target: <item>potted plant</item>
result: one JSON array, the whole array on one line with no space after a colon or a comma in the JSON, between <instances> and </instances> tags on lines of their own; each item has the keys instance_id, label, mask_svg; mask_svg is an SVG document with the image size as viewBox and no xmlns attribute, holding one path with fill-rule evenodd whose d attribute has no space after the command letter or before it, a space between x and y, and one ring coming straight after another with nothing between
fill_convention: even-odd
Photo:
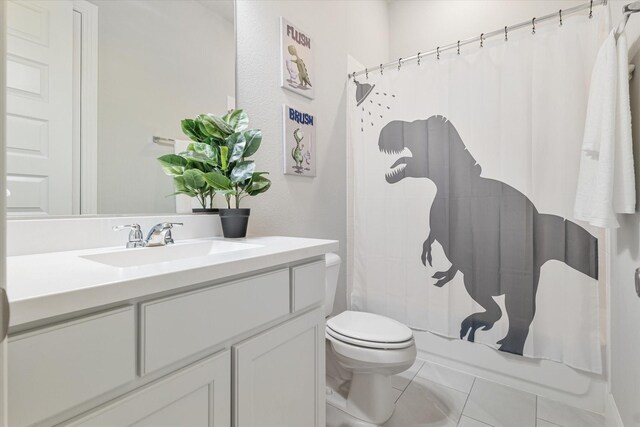
<instances>
[{"instance_id":1,"label":"potted plant","mask_svg":"<svg viewBox=\"0 0 640 427\"><path fill-rule=\"evenodd\" d=\"M183 130L194 142L188 145L187 150L178 154L169 154L159 157L158 160L166 174L173 177L176 192L171 195L181 194L196 198L203 208L194 208L193 213L215 213L219 211L213 207L213 202L216 190L208 184L204 178L205 173L215 170L217 163L217 154L213 144L212 138L199 131L193 131L193 123L202 119L191 120L187 119L182 121Z\"/></svg>"},{"instance_id":2,"label":"potted plant","mask_svg":"<svg viewBox=\"0 0 640 427\"><path fill-rule=\"evenodd\" d=\"M243 110L233 110L221 117L210 114L202 114L193 119L186 119L181 122L183 132L193 141L184 153L164 155L158 159L167 174L173 176L177 194L184 194L198 198L204 209L208 200L210 209L213 209L213 198L217 192L225 195L228 208L219 210L224 237L245 237L250 213L250 208L240 208L240 201L247 196L253 196L267 191L272 182L264 176L268 172L255 172L255 162L245 159L256 153L261 143L263 133L258 129L248 129L249 118Z\"/></svg>"},{"instance_id":3,"label":"potted plant","mask_svg":"<svg viewBox=\"0 0 640 427\"><path fill-rule=\"evenodd\" d=\"M270 180L264 176L268 172L255 172L255 162L247 159L256 153L262 141L262 132L258 129L248 129L248 116L243 110L234 110L222 117L208 115L204 121L207 133L211 135L217 163L213 170L203 174L204 181L218 193L224 194L228 206L219 210L224 236L232 238L245 237L250 213L250 208L240 208L240 201L247 196L255 196L268 190L271 184Z\"/></svg>"}]
</instances>

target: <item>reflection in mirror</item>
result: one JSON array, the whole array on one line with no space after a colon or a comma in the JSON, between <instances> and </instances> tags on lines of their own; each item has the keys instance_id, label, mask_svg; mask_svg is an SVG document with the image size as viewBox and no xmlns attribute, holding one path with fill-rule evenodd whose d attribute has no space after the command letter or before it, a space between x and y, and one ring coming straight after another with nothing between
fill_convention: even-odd
<instances>
[{"instance_id":1,"label":"reflection in mirror","mask_svg":"<svg viewBox=\"0 0 640 427\"><path fill-rule=\"evenodd\" d=\"M192 200L167 196L174 192L171 178L164 174L155 158L184 148L180 120L205 112L221 114L234 107L235 79L234 0L59 0L8 0L7 105L7 162L8 208L10 216L36 216L84 214L120 214L190 212Z\"/></svg>"}]
</instances>

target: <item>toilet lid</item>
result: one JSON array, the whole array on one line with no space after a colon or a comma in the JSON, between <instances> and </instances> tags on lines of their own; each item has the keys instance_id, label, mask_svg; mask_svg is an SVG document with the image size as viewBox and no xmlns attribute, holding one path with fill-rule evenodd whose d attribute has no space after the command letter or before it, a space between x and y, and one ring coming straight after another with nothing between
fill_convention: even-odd
<instances>
[{"instance_id":1,"label":"toilet lid","mask_svg":"<svg viewBox=\"0 0 640 427\"><path fill-rule=\"evenodd\" d=\"M386 343L360 340L342 335L332 330L331 328L327 327L326 330L326 338L332 341L339 341L343 343L350 344L361 347L384 350L401 349L409 348L415 344L413 339L402 342L394 343Z\"/></svg>"},{"instance_id":2,"label":"toilet lid","mask_svg":"<svg viewBox=\"0 0 640 427\"><path fill-rule=\"evenodd\" d=\"M411 340L413 337L412 331L405 325L392 319L372 313L352 311L345 311L327 321L327 327L342 336L362 341L366 341L376 343L401 343Z\"/></svg>"}]
</instances>

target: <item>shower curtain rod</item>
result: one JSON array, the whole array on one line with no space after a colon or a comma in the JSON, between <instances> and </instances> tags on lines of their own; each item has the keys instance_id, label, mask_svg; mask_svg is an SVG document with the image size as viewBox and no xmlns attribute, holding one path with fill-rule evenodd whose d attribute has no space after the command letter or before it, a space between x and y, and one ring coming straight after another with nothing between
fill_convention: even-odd
<instances>
[{"instance_id":1,"label":"shower curtain rod","mask_svg":"<svg viewBox=\"0 0 640 427\"><path fill-rule=\"evenodd\" d=\"M546 15L538 18L534 17L531 21L526 21L487 33L483 33L478 36L466 39L425 52L420 52L416 55L383 64L348 74L348 78L355 78L357 76L377 71L382 72L384 69L396 66L400 69L403 64L407 62L418 60L427 56L437 55L439 59L439 54L445 51L453 49L458 49L459 54L459 47L474 43L480 43L481 48L486 39L500 35L504 35L506 41L508 38L508 34L512 31L527 27L531 27L534 34L535 32L535 25L538 23L558 18L560 25L564 16L589 9L589 18L592 18L592 11L594 6L607 4L608 0L592 0L591 2L565 9L561 9L555 13ZM624 19L624 25L632 13L640 12L640 0L632 3L625 5L623 9Z\"/></svg>"}]
</instances>

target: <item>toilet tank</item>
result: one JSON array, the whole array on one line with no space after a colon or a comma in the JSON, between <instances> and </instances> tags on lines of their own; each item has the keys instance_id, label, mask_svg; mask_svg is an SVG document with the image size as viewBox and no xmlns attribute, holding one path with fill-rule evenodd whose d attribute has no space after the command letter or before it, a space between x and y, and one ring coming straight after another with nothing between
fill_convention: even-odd
<instances>
[{"instance_id":1,"label":"toilet tank","mask_svg":"<svg viewBox=\"0 0 640 427\"><path fill-rule=\"evenodd\" d=\"M328 253L325 255L326 269L325 298L325 302L324 306L325 310L325 316L327 317L332 314L333 309L341 261L341 259L336 253Z\"/></svg>"}]
</instances>

